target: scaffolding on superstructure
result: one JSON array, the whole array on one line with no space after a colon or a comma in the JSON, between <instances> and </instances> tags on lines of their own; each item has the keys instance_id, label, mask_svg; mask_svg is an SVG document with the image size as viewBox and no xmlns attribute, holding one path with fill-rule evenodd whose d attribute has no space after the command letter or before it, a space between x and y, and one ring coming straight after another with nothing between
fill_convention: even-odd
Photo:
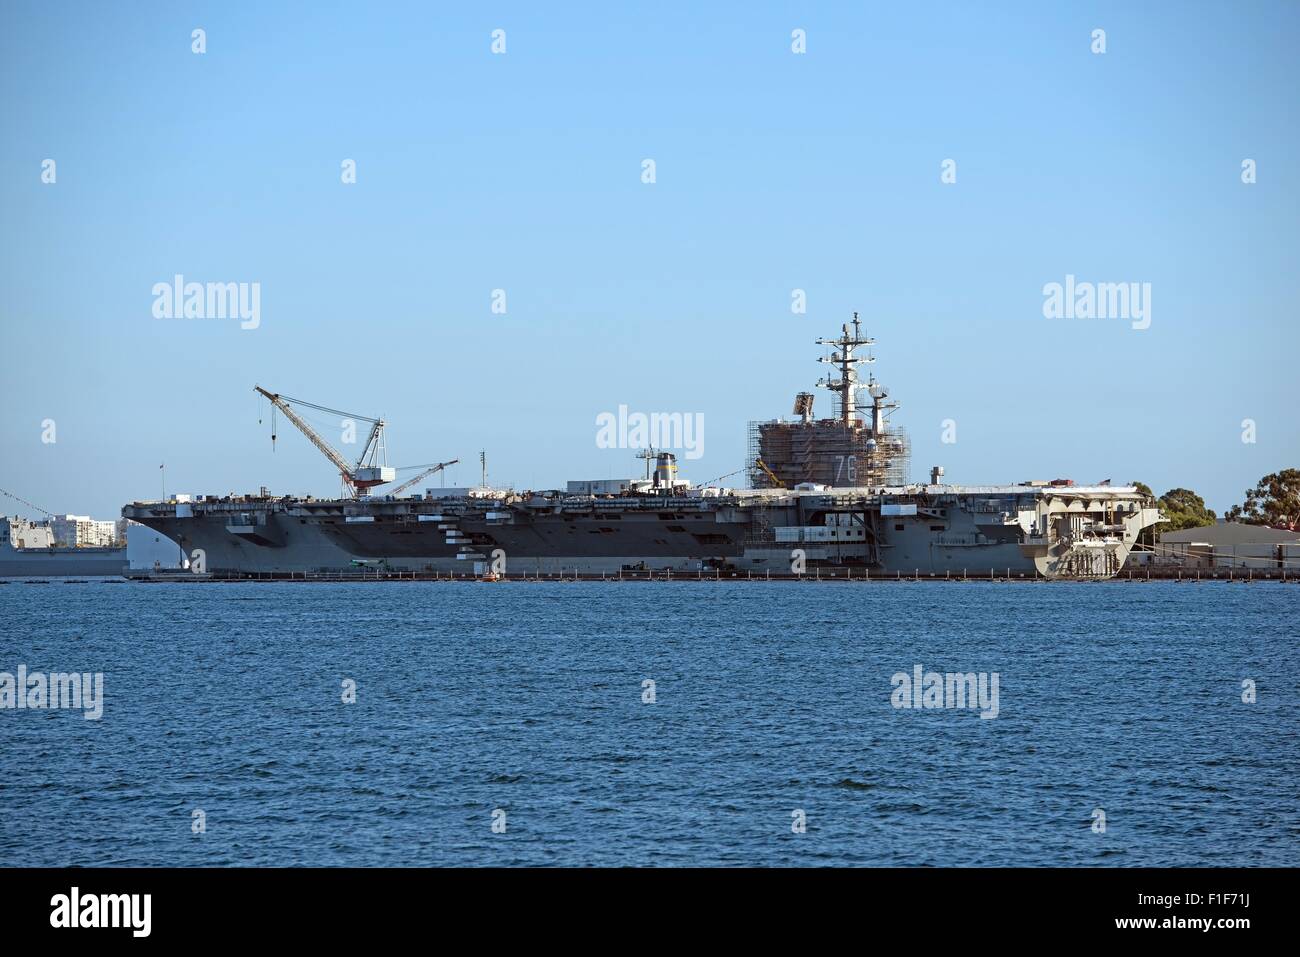
<instances>
[{"instance_id":1,"label":"scaffolding on superstructure","mask_svg":"<svg viewBox=\"0 0 1300 957\"><path fill-rule=\"evenodd\" d=\"M842 325L842 335L834 339L818 339L816 343L831 347L830 355L819 360L835 365L839 377L826 377L817 384L837 393L837 418L814 419L812 394L800 392L795 401L796 420L753 421L749 424L747 470L752 488L792 487L806 482L833 487L873 487L908 484L910 469L910 440L905 430L891 426L888 420L899 404L890 400L886 389L871 376L864 385L858 377L857 365L874 362L872 355L859 355L856 350L874 344L874 340L862 335L857 312L851 323ZM869 419L862 418L858 397L859 390L870 396Z\"/></svg>"}]
</instances>

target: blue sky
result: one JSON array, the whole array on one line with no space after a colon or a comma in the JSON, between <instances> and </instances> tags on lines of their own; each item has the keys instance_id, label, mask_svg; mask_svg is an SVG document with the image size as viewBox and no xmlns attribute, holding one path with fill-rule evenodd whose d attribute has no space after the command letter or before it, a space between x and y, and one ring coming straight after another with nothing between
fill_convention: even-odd
<instances>
[{"instance_id":1,"label":"blue sky","mask_svg":"<svg viewBox=\"0 0 1300 957\"><path fill-rule=\"evenodd\" d=\"M338 479L321 456L283 421L274 453L253 385L388 419L390 465L462 459L449 484L476 481L478 449L487 449L492 480L523 488L636 473L633 452L597 448L595 416L624 404L633 410L704 414L704 456L682 472L701 481L742 467L748 420L789 414L792 398L823 374L814 342L859 310L877 343L875 372L903 404L895 419L912 433L914 479L941 463L950 482L976 484L1064 476L1192 487L1222 512L1264 473L1300 465L1296 396L1300 259L1300 4L1227 4L499 4L5 4L0 12L0 346L0 484L50 510L113 516L124 502L160 494L158 463L166 460L168 491L334 493ZM152 286L179 273L196 282L260 282L261 324L154 319ZM1070 274L1082 281L1152 283L1151 323L1044 318L1042 286ZM808 313L791 314L794 288L807 290ZM492 289L506 290L507 314L490 312ZM807 54L791 53L793 29L807 30ZM940 163L956 160L957 183L940 183ZM492 30L506 30L506 55L490 52ZM341 184L342 160L356 160L357 183ZM1257 161L1257 183L1240 182L1244 158ZM206 30L207 53L191 52L192 29ZM1089 51L1093 29L1106 30L1106 53ZM941 442L943 420L956 420L957 443ZM40 181L44 159L57 161L56 183ZM656 183L641 182L643 159L656 161ZM1255 421L1256 442L1242 443L1242 420ZM57 442L42 442L44 419L55 421Z\"/></svg>"}]
</instances>

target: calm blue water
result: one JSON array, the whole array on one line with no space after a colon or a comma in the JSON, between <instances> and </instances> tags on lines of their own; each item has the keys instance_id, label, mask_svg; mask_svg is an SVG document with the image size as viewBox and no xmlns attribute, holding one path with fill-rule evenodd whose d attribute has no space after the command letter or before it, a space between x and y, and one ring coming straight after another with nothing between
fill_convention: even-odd
<instances>
[{"instance_id":1,"label":"calm blue water","mask_svg":"<svg viewBox=\"0 0 1300 957\"><path fill-rule=\"evenodd\" d=\"M72 584L0 585L0 670L103 671L106 707L99 722L70 711L0 710L0 865L505 865L833 864L850 865L1300 865L1297 711L1300 586L1279 584L699 583ZM895 710L890 676L918 664L937 671L999 672L999 716L988 721L971 710ZM1258 681L1257 703L1241 703L1242 678ZM191 833L192 810L206 813L206 834ZM1105 809L1107 833L1092 833L1094 808ZM357 702L341 701L344 678L356 680ZM794 809L806 812L807 833L791 833ZM644 679L655 681L656 703L642 703ZM496 808L505 811L506 833L491 831Z\"/></svg>"}]
</instances>

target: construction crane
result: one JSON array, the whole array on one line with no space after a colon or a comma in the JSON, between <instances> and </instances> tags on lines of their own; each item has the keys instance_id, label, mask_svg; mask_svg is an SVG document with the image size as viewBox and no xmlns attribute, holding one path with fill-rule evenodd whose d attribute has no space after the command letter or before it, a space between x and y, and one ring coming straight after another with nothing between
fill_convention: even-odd
<instances>
[{"instance_id":1,"label":"construction crane","mask_svg":"<svg viewBox=\"0 0 1300 957\"><path fill-rule=\"evenodd\" d=\"M773 483L776 488L785 488L785 485L761 458L755 458L755 465L761 469Z\"/></svg>"},{"instance_id":2,"label":"construction crane","mask_svg":"<svg viewBox=\"0 0 1300 957\"><path fill-rule=\"evenodd\" d=\"M396 471L379 461L384 452L384 420L372 418L329 408L265 390L255 385L255 391L269 400L274 408L283 413L331 462L339 471L346 496L355 498L365 494L370 488L393 481L396 477ZM372 428L355 465L350 463L291 408L291 402L304 407L369 423ZM272 442L276 439L273 427Z\"/></svg>"},{"instance_id":3,"label":"construction crane","mask_svg":"<svg viewBox=\"0 0 1300 957\"><path fill-rule=\"evenodd\" d=\"M47 511L4 489L0 488L0 493L36 511L41 513L47 517L52 519L56 517Z\"/></svg>"},{"instance_id":4,"label":"construction crane","mask_svg":"<svg viewBox=\"0 0 1300 957\"><path fill-rule=\"evenodd\" d=\"M452 461L437 464L429 467L415 466L409 468L424 468L425 470L385 493L388 495L396 496L425 478L441 471L445 468L458 463L459 460L450 460Z\"/></svg>"}]
</instances>

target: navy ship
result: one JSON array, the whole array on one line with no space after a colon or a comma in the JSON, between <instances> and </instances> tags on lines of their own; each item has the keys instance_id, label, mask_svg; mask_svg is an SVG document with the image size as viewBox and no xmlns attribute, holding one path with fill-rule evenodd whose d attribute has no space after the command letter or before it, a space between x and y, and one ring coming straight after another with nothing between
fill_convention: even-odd
<instances>
[{"instance_id":1,"label":"navy ship","mask_svg":"<svg viewBox=\"0 0 1300 957\"><path fill-rule=\"evenodd\" d=\"M127 569L127 548L121 545L78 545L64 544L57 538L53 520L35 521L17 516L12 517L0 516L0 578L19 577L121 577Z\"/></svg>"},{"instance_id":2,"label":"navy ship","mask_svg":"<svg viewBox=\"0 0 1300 957\"><path fill-rule=\"evenodd\" d=\"M680 477L673 452L644 449L645 478L568 482L566 489L518 491L481 486L402 496L410 481L384 495L376 490L395 479L395 471L378 462L384 422L375 418L363 454L354 464L341 456L294 411L295 400L257 388L337 466L344 489L337 500L259 495L195 496L189 501L134 502L122 514L171 537L191 559L191 570L207 574L291 576L370 569L401 572L520 576L565 574L606 576L629 571L763 575L813 574L824 568L864 575L1010 576L1090 579L1111 578L1121 569L1141 531L1162 519L1156 506L1133 486L1077 485L1065 479L979 486L946 485L938 466L924 483L908 483L910 448L906 433L891 422L898 405L873 375L862 381L859 367L875 361L856 314L836 338L817 340L834 371L818 383L838 399L833 417L816 419L812 393L797 394L792 418L751 423L746 489L694 484Z\"/></svg>"}]
</instances>

